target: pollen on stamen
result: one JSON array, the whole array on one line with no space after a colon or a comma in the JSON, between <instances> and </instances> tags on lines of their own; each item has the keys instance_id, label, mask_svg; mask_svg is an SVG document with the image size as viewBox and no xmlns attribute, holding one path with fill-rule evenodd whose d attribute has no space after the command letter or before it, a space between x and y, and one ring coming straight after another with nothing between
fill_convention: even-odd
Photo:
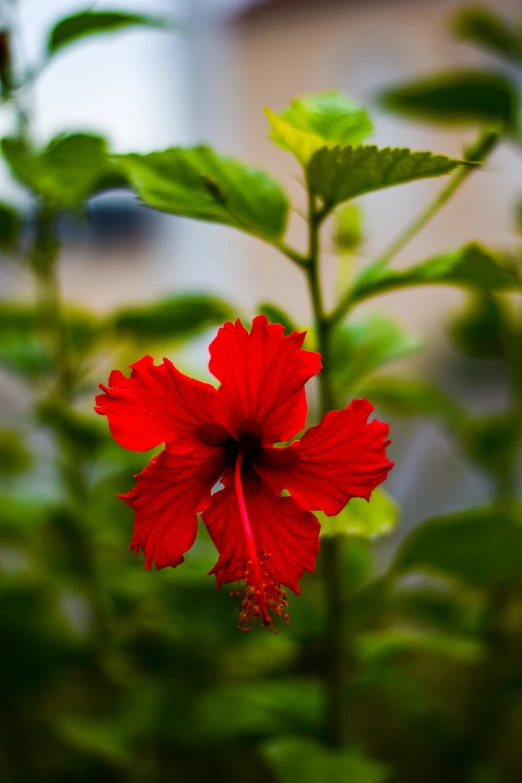
<instances>
[{"instance_id":1,"label":"pollen on stamen","mask_svg":"<svg viewBox=\"0 0 522 783\"><path fill-rule=\"evenodd\" d=\"M290 620L286 593L281 587L269 565L270 554L260 553L256 563L248 560L245 567L243 579L237 582L238 588L232 591L231 595L240 597L242 599L239 605L239 620L238 629L244 632L252 631L257 618L261 620L261 626L277 634L277 632L271 612L288 624Z\"/></svg>"}]
</instances>

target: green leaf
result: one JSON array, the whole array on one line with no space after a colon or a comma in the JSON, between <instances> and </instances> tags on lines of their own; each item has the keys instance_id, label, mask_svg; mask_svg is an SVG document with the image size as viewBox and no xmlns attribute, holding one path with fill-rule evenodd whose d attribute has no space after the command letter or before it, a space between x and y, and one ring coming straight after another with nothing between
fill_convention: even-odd
<instances>
[{"instance_id":1,"label":"green leaf","mask_svg":"<svg viewBox=\"0 0 522 783\"><path fill-rule=\"evenodd\" d=\"M295 323L289 314L277 305L265 302L258 307L258 313L266 315L270 323L277 323L283 325L287 334L288 334L294 331L301 331Z\"/></svg>"},{"instance_id":2,"label":"green leaf","mask_svg":"<svg viewBox=\"0 0 522 783\"><path fill-rule=\"evenodd\" d=\"M434 655L451 659L459 660L465 663L474 663L481 659L485 651L484 646L474 638L462 634L434 633L432 629L428 632L389 629L364 633L358 636L355 643L356 654L362 665L388 665L401 655L410 657L415 653Z\"/></svg>"},{"instance_id":3,"label":"green leaf","mask_svg":"<svg viewBox=\"0 0 522 783\"><path fill-rule=\"evenodd\" d=\"M31 455L25 446L19 433L6 429L0 428L0 475L13 475L25 471L30 467L31 461Z\"/></svg>"},{"instance_id":4,"label":"green leaf","mask_svg":"<svg viewBox=\"0 0 522 783\"><path fill-rule=\"evenodd\" d=\"M94 455L108 442L107 430L103 422L99 422L97 417L82 414L60 404L59 401L50 400L40 404L37 409L38 420L76 446L79 455Z\"/></svg>"},{"instance_id":5,"label":"green leaf","mask_svg":"<svg viewBox=\"0 0 522 783\"><path fill-rule=\"evenodd\" d=\"M395 559L394 572L399 573L415 570L427 571L459 579L473 586L481 588L522 587L522 526L511 521L494 507L470 510L430 519L417 528L406 538Z\"/></svg>"},{"instance_id":6,"label":"green leaf","mask_svg":"<svg viewBox=\"0 0 522 783\"><path fill-rule=\"evenodd\" d=\"M16 250L19 245L20 236L22 225L22 218L19 212L12 206L4 202L0 202L0 249L8 252Z\"/></svg>"},{"instance_id":7,"label":"green leaf","mask_svg":"<svg viewBox=\"0 0 522 783\"><path fill-rule=\"evenodd\" d=\"M356 536L367 538L373 538L390 532L396 524L398 516L398 509L393 500L384 490L378 488L373 491L369 502L362 498L352 498L340 514L334 517L328 517L322 511L314 512L321 524L321 536L326 537L337 535Z\"/></svg>"},{"instance_id":8,"label":"green leaf","mask_svg":"<svg viewBox=\"0 0 522 783\"><path fill-rule=\"evenodd\" d=\"M144 306L130 307L119 310L112 316L112 323L118 337L141 341L160 340L158 341L183 340L196 335L213 326L235 317L235 311L232 306L222 300L207 294L189 293L167 298Z\"/></svg>"},{"instance_id":9,"label":"green leaf","mask_svg":"<svg viewBox=\"0 0 522 783\"><path fill-rule=\"evenodd\" d=\"M265 744L262 749L262 753L274 770L280 783L331 783L339 783L343 781L351 783L384 783L388 778L387 768L381 763L367 758L356 747L345 747L336 751L321 745L311 738L295 737L284 737Z\"/></svg>"},{"instance_id":10,"label":"green leaf","mask_svg":"<svg viewBox=\"0 0 522 783\"><path fill-rule=\"evenodd\" d=\"M461 8L453 18L452 29L456 36L462 40L469 41L516 62L520 63L520 55L516 34L503 19L490 8L482 7Z\"/></svg>"},{"instance_id":11,"label":"green leaf","mask_svg":"<svg viewBox=\"0 0 522 783\"><path fill-rule=\"evenodd\" d=\"M350 253L356 252L364 240L361 210L357 204L349 203L337 212L335 216L335 226L333 239L337 251L343 253L343 252Z\"/></svg>"},{"instance_id":12,"label":"green leaf","mask_svg":"<svg viewBox=\"0 0 522 783\"><path fill-rule=\"evenodd\" d=\"M47 340L46 325L34 306L24 303L16 303L0 302L0 364L29 381L37 380L52 369L52 353ZM77 308L67 308L64 312L65 327L70 347L84 356L97 346L99 340L104 334L100 322L90 313Z\"/></svg>"},{"instance_id":13,"label":"green leaf","mask_svg":"<svg viewBox=\"0 0 522 783\"><path fill-rule=\"evenodd\" d=\"M85 11L61 19L52 29L49 36L47 47L48 53L52 54L66 46L84 37L98 34L115 32L130 27L143 26L162 29L168 26L172 27L172 23L146 15L114 11Z\"/></svg>"},{"instance_id":14,"label":"green leaf","mask_svg":"<svg viewBox=\"0 0 522 783\"><path fill-rule=\"evenodd\" d=\"M345 394L360 378L390 362L416 352L419 347L419 341L406 333L391 319L375 314L369 314L357 320L350 320L336 327L332 336L332 370L334 383L338 394Z\"/></svg>"},{"instance_id":15,"label":"green leaf","mask_svg":"<svg viewBox=\"0 0 522 783\"><path fill-rule=\"evenodd\" d=\"M356 280L352 292L352 303L359 302L379 294L405 287L432 284L444 284L495 291L516 291L521 289L522 281L516 265L511 259L497 255L477 244L472 243L458 250L446 253L404 270L391 270L380 267L366 268Z\"/></svg>"},{"instance_id":16,"label":"green leaf","mask_svg":"<svg viewBox=\"0 0 522 783\"><path fill-rule=\"evenodd\" d=\"M35 334L41 326L41 316L33 305L23 302L0 302L0 340L9 339L12 335L27 338ZM78 350L85 351L90 347L95 339L100 336L101 326L96 316L90 312L77 307L67 307L64 312L64 321L71 345Z\"/></svg>"},{"instance_id":17,"label":"green leaf","mask_svg":"<svg viewBox=\"0 0 522 783\"><path fill-rule=\"evenodd\" d=\"M460 165L471 165L462 161L454 160L442 155L434 155L430 152L412 152L408 149L390 148L379 149L375 146L322 148L313 154L306 168L307 181L311 190L323 200L325 204L333 206L366 193L424 178L435 177L447 174Z\"/></svg>"},{"instance_id":18,"label":"green leaf","mask_svg":"<svg viewBox=\"0 0 522 783\"><path fill-rule=\"evenodd\" d=\"M27 382L36 382L52 369L52 355L47 346L40 339L28 340L13 336L8 337L2 336L0 342L1 347L0 354L0 365Z\"/></svg>"},{"instance_id":19,"label":"green leaf","mask_svg":"<svg viewBox=\"0 0 522 783\"><path fill-rule=\"evenodd\" d=\"M204 690L195 708L195 715L200 735L204 737L210 736L215 741L223 741L232 737L237 741L237 737L260 736L267 737L284 732L290 725L296 731L303 731L308 734L317 730L320 723L323 704L323 695L319 684L314 678L302 679L288 679L276 678L269 681L253 681L241 683L220 683Z\"/></svg>"},{"instance_id":20,"label":"green leaf","mask_svg":"<svg viewBox=\"0 0 522 783\"><path fill-rule=\"evenodd\" d=\"M20 376L27 381L34 381L41 377L51 367L51 355L49 349L37 333L37 317L35 309L29 305L2 301L0 305L0 365L10 371Z\"/></svg>"},{"instance_id":21,"label":"green leaf","mask_svg":"<svg viewBox=\"0 0 522 783\"><path fill-rule=\"evenodd\" d=\"M401 415L416 415L433 417L440 420L451 429L460 428L466 420L466 413L448 395L429 384L421 381L387 376L380 376L357 386L357 395L366 398L376 405L387 411Z\"/></svg>"},{"instance_id":22,"label":"green leaf","mask_svg":"<svg viewBox=\"0 0 522 783\"><path fill-rule=\"evenodd\" d=\"M70 747L88 757L98 758L118 767L130 762L131 757L122 728L116 721L93 719L68 715L65 720L59 720L57 729L63 741Z\"/></svg>"},{"instance_id":23,"label":"green leaf","mask_svg":"<svg viewBox=\"0 0 522 783\"><path fill-rule=\"evenodd\" d=\"M32 150L24 140L13 138L3 138L2 143L2 152L15 178L35 193L43 197L46 202L57 207L75 208L80 207L87 198L104 189L123 186L126 182L117 166L110 160L106 140L99 136L82 133L56 135L42 151Z\"/></svg>"},{"instance_id":24,"label":"green leaf","mask_svg":"<svg viewBox=\"0 0 522 783\"><path fill-rule=\"evenodd\" d=\"M518 435L517 430L510 415L496 415L470 422L462 433L463 444L471 459L495 477L497 481L502 482L503 477L509 473L509 465L514 453L517 454L517 445Z\"/></svg>"},{"instance_id":25,"label":"green leaf","mask_svg":"<svg viewBox=\"0 0 522 783\"><path fill-rule=\"evenodd\" d=\"M372 124L365 110L359 107L340 93L336 92L324 92L293 100L288 109L278 115L265 108L271 128L271 138L274 143L293 154L304 167L315 151L325 146L359 144L373 132Z\"/></svg>"},{"instance_id":26,"label":"green leaf","mask_svg":"<svg viewBox=\"0 0 522 783\"><path fill-rule=\"evenodd\" d=\"M451 71L449 72L387 90L381 93L381 101L385 107L398 113L437 123L501 123L513 128L517 126L519 100L516 87L508 77L491 71Z\"/></svg>"},{"instance_id":27,"label":"green leaf","mask_svg":"<svg viewBox=\"0 0 522 783\"><path fill-rule=\"evenodd\" d=\"M25 334L30 332L36 327L37 321L36 310L28 304L22 303L12 303L4 300L0 302L0 337L14 332Z\"/></svg>"},{"instance_id":28,"label":"green leaf","mask_svg":"<svg viewBox=\"0 0 522 783\"><path fill-rule=\"evenodd\" d=\"M40 500L33 497L25 490L23 497L15 497L12 493L0 496L0 541L16 544L34 544L38 542L41 528L46 525L49 515L49 507L43 504Z\"/></svg>"},{"instance_id":29,"label":"green leaf","mask_svg":"<svg viewBox=\"0 0 522 783\"><path fill-rule=\"evenodd\" d=\"M466 309L456 317L452 319L449 325L449 332L454 342L461 351L467 355L478 358L502 358L505 354L504 321L507 316L502 303L487 290L471 293Z\"/></svg>"},{"instance_id":30,"label":"green leaf","mask_svg":"<svg viewBox=\"0 0 522 783\"><path fill-rule=\"evenodd\" d=\"M208 147L199 146L192 148L173 148L147 155L132 154L119 156L133 187L148 206L172 214L229 225L255 235L270 238L280 238L286 227L289 205L285 194L279 184L264 172L218 154Z\"/></svg>"}]
</instances>

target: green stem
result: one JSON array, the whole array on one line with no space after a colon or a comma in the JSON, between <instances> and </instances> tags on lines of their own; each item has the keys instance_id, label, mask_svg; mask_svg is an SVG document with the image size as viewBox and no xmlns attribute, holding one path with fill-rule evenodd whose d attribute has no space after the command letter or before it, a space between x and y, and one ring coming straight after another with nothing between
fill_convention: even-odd
<instances>
[{"instance_id":1,"label":"green stem","mask_svg":"<svg viewBox=\"0 0 522 783\"><path fill-rule=\"evenodd\" d=\"M326 689L325 738L335 746L341 746L344 738L343 694L344 668L343 625L344 602L342 580L342 542L338 537L324 538L321 546L324 575L326 612L324 639L324 656ZM309 193L309 263L307 271L307 277L311 299L317 336L318 348L322 356L323 367L319 376L320 408L323 415L335 407L335 401L331 378L331 357L330 324L325 316L319 266L320 251L319 242L319 231L324 216L317 212L315 194Z\"/></svg>"},{"instance_id":2,"label":"green stem","mask_svg":"<svg viewBox=\"0 0 522 783\"><path fill-rule=\"evenodd\" d=\"M56 385L55 393L62 402L68 405L72 401L74 378L68 333L63 315L62 299L59 284L57 266L59 250L59 241L57 237L57 225L58 215L54 210L42 202L37 211L35 222L35 240L31 257L32 267L39 284L40 296L40 309L42 325L50 340L56 375L55 381Z\"/></svg>"},{"instance_id":3,"label":"green stem","mask_svg":"<svg viewBox=\"0 0 522 783\"><path fill-rule=\"evenodd\" d=\"M106 633L107 624L106 609L103 595L98 586L96 566L92 544L85 517L85 507L88 500L88 488L85 476L85 467L82 453L74 439L63 425L61 416L68 415L73 402L76 379L76 369L70 342L69 330L63 310L63 301L60 289L58 270L59 240L57 233L57 212L42 202L37 212L35 230L35 240L31 256L32 265L38 285L38 298L41 330L48 342L53 358L53 384L51 399L53 413L50 421L60 453L60 470L63 483L71 502L70 510L75 526L75 543L79 562L83 563L84 587L93 611L95 636L101 647Z\"/></svg>"},{"instance_id":4,"label":"green stem","mask_svg":"<svg viewBox=\"0 0 522 783\"><path fill-rule=\"evenodd\" d=\"M76 371L59 283L58 264L60 245L57 222L59 216L56 209L42 200L37 200L36 207L34 240L28 258L36 281L37 293L37 303L40 331L49 348L52 359L52 381L51 402L59 411L67 414L72 405L76 380ZM98 588L94 553L85 521L85 507L88 496L88 489L81 450L70 434L64 430L59 415L51 423L60 455L60 466L63 483L71 503L71 509L76 524L75 537L75 546L85 568L85 588L91 603L95 620L95 634L102 645L107 625L105 607L102 593ZM21 91L3 76L4 99L12 106L16 118L18 139L31 144L30 132L31 108ZM15 30L9 30L7 40L0 50L0 57L11 57L10 42ZM4 62L4 71L13 64Z\"/></svg>"},{"instance_id":5,"label":"green stem","mask_svg":"<svg viewBox=\"0 0 522 783\"><path fill-rule=\"evenodd\" d=\"M476 166L466 165L459 168L446 185L428 205L385 250L371 265L367 270L377 272L386 268L395 257L419 232L438 212L471 175L475 170ZM471 163L483 163L488 156L495 147L501 137L497 131L484 130L474 144L470 146L466 152L465 159ZM334 324L342 319L348 312L352 303L351 291L349 289L329 318Z\"/></svg>"},{"instance_id":6,"label":"green stem","mask_svg":"<svg viewBox=\"0 0 522 783\"><path fill-rule=\"evenodd\" d=\"M273 246L277 248L281 252L296 264L302 268L306 270L309 266L309 262L308 258L304 256L295 250L284 242L276 240L272 242Z\"/></svg>"}]
</instances>

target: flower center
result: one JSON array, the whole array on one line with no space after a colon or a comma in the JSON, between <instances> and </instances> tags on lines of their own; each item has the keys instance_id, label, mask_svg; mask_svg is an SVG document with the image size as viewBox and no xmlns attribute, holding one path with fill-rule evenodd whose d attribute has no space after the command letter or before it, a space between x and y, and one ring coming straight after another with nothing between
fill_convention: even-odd
<instances>
[{"instance_id":1,"label":"flower center","mask_svg":"<svg viewBox=\"0 0 522 783\"><path fill-rule=\"evenodd\" d=\"M230 594L240 596L242 600L239 607L240 615L238 628L243 631L251 631L257 617L261 619L262 626L276 632L270 611L274 612L288 624L289 616L286 610L288 606L286 596L269 565L271 555L258 551L247 511L241 479L241 469L245 452L241 449L238 453L235 464L235 485L241 519L246 541L246 550L247 554L244 573L243 577L245 584L241 589L235 590Z\"/></svg>"}]
</instances>

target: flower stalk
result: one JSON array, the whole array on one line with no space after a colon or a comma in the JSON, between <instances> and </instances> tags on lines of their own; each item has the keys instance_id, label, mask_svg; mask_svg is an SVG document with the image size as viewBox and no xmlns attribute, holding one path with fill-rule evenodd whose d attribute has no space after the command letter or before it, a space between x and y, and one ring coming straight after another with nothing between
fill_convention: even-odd
<instances>
[{"instance_id":1,"label":"flower stalk","mask_svg":"<svg viewBox=\"0 0 522 783\"><path fill-rule=\"evenodd\" d=\"M324 722L324 733L327 740L335 746L342 746L344 738L343 692L344 688L344 620L345 602L342 574L342 539L337 536L322 539L321 546L324 580L325 624L323 642L323 656L325 671L326 699ZM308 202L309 249L309 265L307 271L307 278L313 312L314 324L317 336L318 349L322 357L323 368L319 376L320 416L336 408L331 375L331 325L325 313L320 273L320 228L326 216L318 212L315 194L309 191Z\"/></svg>"},{"instance_id":2,"label":"flower stalk","mask_svg":"<svg viewBox=\"0 0 522 783\"><path fill-rule=\"evenodd\" d=\"M346 602L343 589L342 568L342 539L337 537L323 539L321 547L324 571L326 621L323 643L326 689L325 736L335 746L342 746L344 739L344 718L343 695L347 654L345 647L344 631ZM305 271L312 305L314 324L317 336L317 348L322 356L323 368L319 377L320 411L321 416L336 408L331 375L331 336L333 327L347 315L352 304L352 292L349 288L336 308L329 314L325 312L320 275L320 228L332 210L327 205L318 207L316 195L309 189L308 194L308 257L305 265L300 258L298 263ZM461 167L430 204L423 210L373 263L371 267L377 271L385 268L396 255L439 211L468 178L476 167L471 165ZM499 132L490 129L482 132L475 143L467 149L466 160L471 163L482 163L496 146L500 136Z\"/></svg>"}]
</instances>

